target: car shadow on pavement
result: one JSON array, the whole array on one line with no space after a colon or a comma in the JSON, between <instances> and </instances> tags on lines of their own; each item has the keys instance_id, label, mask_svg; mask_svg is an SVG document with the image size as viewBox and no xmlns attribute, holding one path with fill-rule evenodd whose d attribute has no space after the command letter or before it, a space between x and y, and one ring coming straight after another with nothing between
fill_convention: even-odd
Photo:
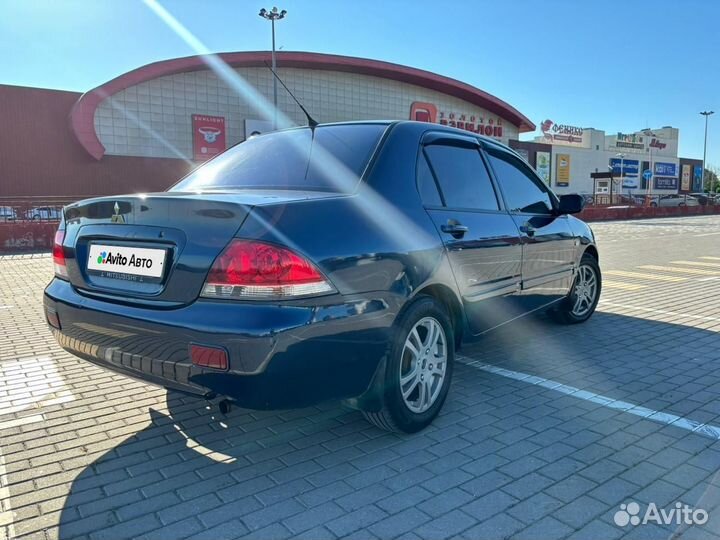
<instances>
[{"instance_id":1,"label":"car shadow on pavement","mask_svg":"<svg viewBox=\"0 0 720 540\"><path fill-rule=\"evenodd\" d=\"M360 413L332 404L292 411L252 411L235 408L225 417L201 399L168 391L165 407L150 408L148 425L101 456L76 477L63 507L58 534L62 540L87 536L91 538L285 538L306 533L308 537L342 537L364 528L381 539L412 531L424 538L464 535L468 537L508 537L553 515L556 529L540 530L537 537L555 538L592 525L597 537L618 536L611 517L629 497L644 503L670 504L673 500L716 506L720 497L714 475L720 465L718 442L700 435L470 367L460 362L446 406L431 428L411 436L384 433L365 422ZM563 328L539 317L504 327L494 335L464 349L463 355L490 364L536 375L593 392L709 423L720 423L720 356L717 332L599 311L587 324ZM573 503L576 508L564 519L561 514ZM661 535L675 530L673 526L657 528ZM530 500L541 495L545 498L533 505Z\"/></svg>"}]
</instances>

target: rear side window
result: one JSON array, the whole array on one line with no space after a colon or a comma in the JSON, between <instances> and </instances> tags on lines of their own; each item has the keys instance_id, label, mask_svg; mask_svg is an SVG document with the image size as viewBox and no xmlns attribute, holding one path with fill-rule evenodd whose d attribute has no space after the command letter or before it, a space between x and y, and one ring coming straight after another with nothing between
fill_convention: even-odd
<instances>
[{"instance_id":1,"label":"rear side window","mask_svg":"<svg viewBox=\"0 0 720 540\"><path fill-rule=\"evenodd\" d=\"M233 147L199 168L169 190L173 191L260 189L285 190L315 190L339 192L349 192L354 190L386 127L381 124L324 125L313 131L309 128L292 129L254 137Z\"/></svg>"},{"instance_id":2,"label":"rear side window","mask_svg":"<svg viewBox=\"0 0 720 540\"><path fill-rule=\"evenodd\" d=\"M485 210L499 210L497 198L488 173L479 151L475 149L441 145L430 145L425 147L425 151L440 188L445 207Z\"/></svg>"},{"instance_id":3,"label":"rear side window","mask_svg":"<svg viewBox=\"0 0 720 540\"><path fill-rule=\"evenodd\" d=\"M437 185L426 159L425 155L422 152L418 160L417 171L417 177L418 189L420 193L422 201L425 206L442 206L442 201L438 190Z\"/></svg>"}]
</instances>

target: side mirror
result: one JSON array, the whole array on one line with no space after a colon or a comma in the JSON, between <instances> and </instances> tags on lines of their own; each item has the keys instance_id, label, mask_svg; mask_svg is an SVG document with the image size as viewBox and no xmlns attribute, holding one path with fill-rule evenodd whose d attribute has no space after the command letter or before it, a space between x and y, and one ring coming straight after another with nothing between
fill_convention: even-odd
<instances>
[{"instance_id":1,"label":"side mirror","mask_svg":"<svg viewBox=\"0 0 720 540\"><path fill-rule=\"evenodd\" d=\"M559 197L559 202L557 211L559 215L579 213L585 206L585 198L578 194L567 194Z\"/></svg>"}]
</instances>

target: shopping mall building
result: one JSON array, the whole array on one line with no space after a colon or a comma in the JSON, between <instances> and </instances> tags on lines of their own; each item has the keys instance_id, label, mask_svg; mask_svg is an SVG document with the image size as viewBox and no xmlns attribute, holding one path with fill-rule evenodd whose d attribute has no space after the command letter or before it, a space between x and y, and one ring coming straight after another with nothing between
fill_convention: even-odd
<instances>
[{"instance_id":1,"label":"shopping mall building","mask_svg":"<svg viewBox=\"0 0 720 540\"><path fill-rule=\"evenodd\" d=\"M542 135L529 142L510 141L510 145L535 167L544 179L559 193L611 194L616 193L641 195L649 192L656 195L684 192L702 191L702 160L681 158L678 154L679 129L668 126L657 129L645 129L630 133L607 133L601 130L558 123L551 120L544 120L539 124Z\"/></svg>"},{"instance_id":2,"label":"shopping mall building","mask_svg":"<svg viewBox=\"0 0 720 540\"><path fill-rule=\"evenodd\" d=\"M272 129L273 75L269 68L270 52L241 52L220 54L214 60L196 56L161 61L130 71L83 94L54 90L0 85L0 116L4 125L0 133L0 197L62 197L73 199L96 195L163 190L204 160L251 135ZM534 141L519 142L521 134L535 132L535 125L510 104L471 85L430 72L380 61L316 53L282 52L277 54L279 76L319 122L373 119L409 119L446 124L488 136L515 147L556 191L590 193L609 187L590 175L613 167L618 176L622 168L626 176L614 185L643 190L642 170L654 168L653 189L665 193L696 190L697 163L678 159L678 129L668 128L630 134L612 134L546 121L542 123L543 135ZM279 123L303 125L307 120L290 95L280 86L278 92Z\"/></svg>"},{"instance_id":3,"label":"shopping mall building","mask_svg":"<svg viewBox=\"0 0 720 540\"><path fill-rule=\"evenodd\" d=\"M0 196L61 196L76 197L127 192L162 190L207 158L255 133L272 129L273 74L267 66L271 58L267 51L218 54L221 63L197 56L161 61L129 72L83 94L43 89L0 86L0 113L5 128L0 133ZM535 131L534 124L509 104L473 86L429 72L380 61L316 53L282 52L277 54L278 72L285 84L318 122L376 119L414 119L453 125L506 142L517 139L520 133ZM307 121L288 92L278 86L278 118L301 126Z\"/></svg>"}]
</instances>

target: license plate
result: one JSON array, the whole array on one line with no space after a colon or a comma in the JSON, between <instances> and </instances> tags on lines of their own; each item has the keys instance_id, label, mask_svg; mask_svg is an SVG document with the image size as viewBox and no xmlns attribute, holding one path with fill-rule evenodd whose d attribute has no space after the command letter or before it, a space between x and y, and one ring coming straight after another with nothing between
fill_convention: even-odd
<instances>
[{"instance_id":1,"label":"license plate","mask_svg":"<svg viewBox=\"0 0 720 540\"><path fill-rule=\"evenodd\" d=\"M108 277L113 277L113 274L124 274L130 276L141 276L151 278L160 278L163 274L167 250L146 248L92 244L90 247L87 267L89 271L102 273Z\"/></svg>"}]
</instances>

